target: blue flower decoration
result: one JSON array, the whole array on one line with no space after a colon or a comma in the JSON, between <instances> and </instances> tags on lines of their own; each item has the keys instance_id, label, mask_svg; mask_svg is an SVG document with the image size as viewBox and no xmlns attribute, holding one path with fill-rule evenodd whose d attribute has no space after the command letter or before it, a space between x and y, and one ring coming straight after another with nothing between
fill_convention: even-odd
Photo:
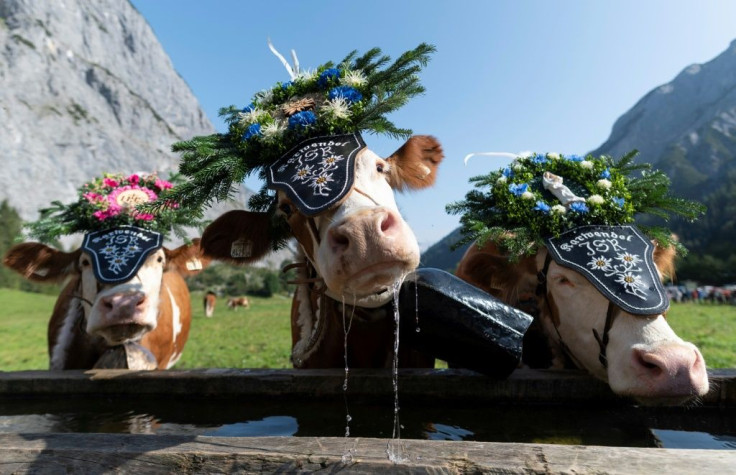
<instances>
[{"instance_id":1,"label":"blue flower decoration","mask_svg":"<svg viewBox=\"0 0 736 475\"><path fill-rule=\"evenodd\" d=\"M339 79L340 75L340 70L336 68L328 68L321 73L319 77L317 82L319 87L323 88L327 87L331 80L335 79Z\"/></svg>"},{"instance_id":2,"label":"blue flower decoration","mask_svg":"<svg viewBox=\"0 0 736 475\"><path fill-rule=\"evenodd\" d=\"M249 104L249 105L243 108L241 112L244 113L249 113L255 110L255 105L252 103Z\"/></svg>"},{"instance_id":3,"label":"blue flower decoration","mask_svg":"<svg viewBox=\"0 0 736 475\"><path fill-rule=\"evenodd\" d=\"M339 86L330 90L328 96L330 100L332 100L338 97L345 99L348 103L354 103L360 101L363 97L361 93L357 90L349 86Z\"/></svg>"},{"instance_id":4,"label":"blue flower decoration","mask_svg":"<svg viewBox=\"0 0 736 475\"><path fill-rule=\"evenodd\" d=\"M502 172L502 175L508 179L508 178L512 178L514 175L514 174L513 170L509 167L505 167Z\"/></svg>"},{"instance_id":5,"label":"blue flower decoration","mask_svg":"<svg viewBox=\"0 0 736 475\"><path fill-rule=\"evenodd\" d=\"M261 125L258 123L254 123L249 126L244 133L242 137L243 140L248 140L253 137L256 136L260 136L261 134Z\"/></svg>"},{"instance_id":6,"label":"blue flower decoration","mask_svg":"<svg viewBox=\"0 0 736 475\"><path fill-rule=\"evenodd\" d=\"M622 209L625 203L625 199L623 198L618 197L614 197L613 196L612 201L616 204Z\"/></svg>"},{"instance_id":7,"label":"blue flower decoration","mask_svg":"<svg viewBox=\"0 0 736 475\"><path fill-rule=\"evenodd\" d=\"M548 214L550 210L551 209L549 205L542 201L537 201L535 206L533 209L537 211L540 211L546 214Z\"/></svg>"},{"instance_id":8,"label":"blue flower decoration","mask_svg":"<svg viewBox=\"0 0 736 475\"><path fill-rule=\"evenodd\" d=\"M583 214L588 212L589 210L588 206L585 203L581 202L575 202L570 205L570 210Z\"/></svg>"},{"instance_id":9,"label":"blue flower decoration","mask_svg":"<svg viewBox=\"0 0 736 475\"><path fill-rule=\"evenodd\" d=\"M288 89L289 87L293 85L293 81L288 81L284 83L282 83L281 88L284 90Z\"/></svg>"},{"instance_id":10,"label":"blue flower decoration","mask_svg":"<svg viewBox=\"0 0 736 475\"><path fill-rule=\"evenodd\" d=\"M567 157L565 157L569 160L575 162L580 162L584 161L584 157L582 157L578 155L571 155Z\"/></svg>"},{"instance_id":11,"label":"blue flower decoration","mask_svg":"<svg viewBox=\"0 0 736 475\"><path fill-rule=\"evenodd\" d=\"M511 184L508 186L509 192L516 196L520 196L525 192L526 192L528 188L528 184L526 183L522 183L524 184Z\"/></svg>"},{"instance_id":12,"label":"blue flower decoration","mask_svg":"<svg viewBox=\"0 0 736 475\"><path fill-rule=\"evenodd\" d=\"M317 119L316 115L311 111L302 111L296 113L289 117L288 124L289 129L296 129L306 127L315 123Z\"/></svg>"},{"instance_id":13,"label":"blue flower decoration","mask_svg":"<svg viewBox=\"0 0 736 475\"><path fill-rule=\"evenodd\" d=\"M601 172L600 177L602 179L610 179L611 175L610 170L607 168Z\"/></svg>"},{"instance_id":14,"label":"blue flower decoration","mask_svg":"<svg viewBox=\"0 0 736 475\"><path fill-rule=\"evenodd\" d=\"M532 162L536 164L544 164L548 161L545 155L536 153L531 159Z\"/></svg>"}]
</instances>

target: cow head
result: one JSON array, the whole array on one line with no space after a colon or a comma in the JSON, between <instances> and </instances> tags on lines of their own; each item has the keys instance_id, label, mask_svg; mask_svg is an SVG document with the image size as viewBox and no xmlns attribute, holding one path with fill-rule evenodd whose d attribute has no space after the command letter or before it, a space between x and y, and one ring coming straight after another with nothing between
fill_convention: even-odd
<instances>
[{"instance_id":1,"label":"cow head","mask_svg":"<svg viewBox=\"0 0 736 475\"><path fill-rule=\"evenodd\" d=\"M154 330L158 324L159 302L164 272L177 272L183 276L200 271L207 261L200 259L198 241L193 243L171 250L163 247L153 250L145 256L134 274L121 282L105 283L99 280L94 270L95 260L88 250L78 249L72 252L63 252L40 243L29 242L17 245L10 249L4 259L4 264L16 271L29 280L37 282L58 283L71 278L59 300L67 297L78 302L65 303L69 313L81 306L84 316L84 329L90 338L104 340L105 345L112 346L139 340L146 334ZM52 369L54 363L52 354Z\"/></svg>"},{"instance_id":2,"label":"cow head","mask_svg":"<svg viewBox=\"0 0 736 475\"><path fill-rule=\"evenodd\" d=\"M709 387L704 359L696 347L678 337L667 323L664 312L659 311L646 315L632 314L614 305L605 353L606 366L600 361L601 347L599 340L604 333L610 305L609 300L581 273L547 259L548 250L543 248L533 256L525 257L513 263L491 242L480 248L473 244L461 260L457 272L459 277L491 293L508 304L536 313L553 355L553 366L562 367L565 356L569 357L577 366L609 384L612 390L618 394L635 397L645 403L680 402L706 394ZM654 261L660 276L669 275L673 272L674 250L656 246L654 254ZM539 273L546 274L546 285L540 293ZM524 353L535 350L525 345Z\"/></svg>"},{"instance_id":3,"label":"cow head","mask_svg":"<svg viewBox=\"0 0 736 475\"><path fill-rule=\"evenodd\" d=\"M382 305L392 297L391 286L419 264L419 249L415 236L400 214L393 195L394 190L425 188L434 183L438 165L443 157L441 146L437 140L429 136L414 136L386 160L364 147L355 156L352 185L338 201L316 214L306 214L294 197L281 190L277 192L275 215L242 211L230 211L216 220L203 232L202 245L204 253L210 257L241 264L252 262L264 256L271 248L271 227L284 220L318 274L324 281L328 294L334 298L354 300L358 306L371 307Z\"/></svg>"}]
</instances>

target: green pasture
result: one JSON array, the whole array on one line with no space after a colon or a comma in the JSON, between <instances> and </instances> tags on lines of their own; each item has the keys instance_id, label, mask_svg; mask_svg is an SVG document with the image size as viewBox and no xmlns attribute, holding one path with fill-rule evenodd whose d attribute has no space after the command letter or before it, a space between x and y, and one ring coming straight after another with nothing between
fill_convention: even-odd
<instances>
[{"instance_id":1,"label":"green pasture","mask_svg":"<svg viewBox=\"0 0 736 475\"><path fill-rule=\"evenodd\" d=\"M291 342L289 320L291 299L279 295L269 298L249 297L252 305L249 309L229 310L223 298L218 299L214 317L205 318L202 302L202 293L196 292L192 296L193 319L190 337L177 369L216 367L221 368L288 368ZM56 297L0 288L0 371L14 371L36 369L47 369L46 326ZM673 305L668 317L671 325L681 337L696 344L702 350L709 368L736 368L736 306L686 303Z\"/></svg>"}]
</instances>

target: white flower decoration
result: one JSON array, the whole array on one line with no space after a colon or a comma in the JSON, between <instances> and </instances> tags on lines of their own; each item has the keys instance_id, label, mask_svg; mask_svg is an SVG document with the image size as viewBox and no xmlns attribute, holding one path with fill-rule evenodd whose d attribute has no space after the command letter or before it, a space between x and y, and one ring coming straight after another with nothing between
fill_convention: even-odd
<instances>
[{"instance_id":1,"label":"white flower decoration","mask_svg":"<svg viewBox=\"0 0 736 475\"><path fill-rule=\"evenodd\" d=\"M608 190L612 187L612 183L610 180L606 179L601 179L596 182L598 187L604 190Z\"/></svg>"},{"instance_id":2,"label":"white flower decoration","mask_svg":"<svg viewBox=\"0 0 736 475\"><path fill-rule=\"evenodd\" d=\"M292 180L297 181L303 181L307 179L311 175L311 171L313 167L312 165L304 165L303 167L299 168L292 178Z\"/></svg>"},{"instance_id":3,"label":"white flower decoration","mask_svg":"<svg viewBox=\"0 0 736 475\"><path fill-rule=\"evenodd\" d=\"M252 124L258 122L258 116L263 114L265 112L257 108L255 108L249 112L239 112L238 117L239 121L242 126L247 126Z\"/></svg>"},{"instance_id":4,"label":"white flower decoration","mask_svg":"<svg viewBox=\"0 0 736 475\"><path fill-rule=\"evenodd\" d=\"M504 184L507 182L507 178L505 176L501 175L497 180L496 183L500 185Z\"/></svg>"},{"instance_id":5,"label":"white flower decoration","mask_svg":"<svg viewBox=\"0 0 736 475\"><path fill-rule=\"evenodd\" d=\"M584 161L579 162L580 166L585 169L592 169L594 165L593 162L592 162L588 160L584 160Z\"/></svg>"},{"instance_id":6,"label":"white flower decoration","mask_svg":"<svg viewBox=\"0 0 736 475\"><path fill-rule=\"evenodd\" d=\"M337 118L343 119L347 119L352 113L350 105L345 98L341 97L337 97L333 99L328 101L321 107L321 111L330 115Z\"/></svg>"},{"instance_id":7,"label":"white flower decoration","mask_svg":"<svg viewBox=\"0 0 736 475\"><path fill-rule=\"evenodd\" d=\"M593 258L587 265L593 270L597 270L606 271L610 269L611 259L604 256L599 256Z\"/></svg>"},{"instance_id":8,"label":"white flower decoration","mask_svg":"<svg viewBox=\"0 0 736 475\"><path fill-rule=\"evenodd\" d=\"M549 159L558 160L560 157L561 156L557 153L547 153L546 157Z\"/></svg>"},{"instance_id":9,"label":"white flower decoration","mask_svg":"<svg viewBox=\"0 0 736 475\"><path fill-rule=\"evenodd\" d=\"M267 105L271 103L273 99L273 91L270 89L266 90L262 90L255 94L255 97L261 105Z\"/></svg>"},{"instance_id":10,"label":"white flower decoration","mask_svg":"<svg viewBox=\"0 0 736 475\"><path fill-rule=\"evenodd\" d=\"M357 87L364 86L367 82L367 81L362 71L358 70L350 70L345 72L344 76L340 80L341 85L344 85L352 87Z\"/></svg>"},{"instance_id":11,"label":"white flower decoration","mask_svg":"<svg viewBox=\"0 0 736 475\"><path fill-rule=\"evenodd\" d=\"M522 163L515 161L512 165L512 169L515 171L521 171L524 169L524 165Z\"/></svg>"},{"instance_id":12,"label":"white flower decoration","mask_svg":"<svg viewBox=\"0 0 736 475\"><path fill-rule=\"evenodd\" d=\"M276 121L261 127L261 133L264 141L272 141L279 140L286 128L280 121Z\"/></svg>"},{"instance_id":13,"label":"white flower decoration","mask_svg":"<svg viewBox=\"0 0 736 475\"><path fill-rule=\"evenodd\" d=\"M317 70L308 69L307 70L301 71L296 75L295 80L300 80L307 81L311 80L315 78L317 74Z\"/></svg>"},{"instance_id":14,"label":"white flower decoration","mask_svg":"<svg viewBox=\"0 0 736 475\"><path fill-rule=\"evenodd\" d=\"M601 195L595 194L593 195L592 195L587 198L587 202L593 204L598 204L596 205L602 204L606 201L604 199Z\"/></svg>"},{"instance_id":15,"label":"white flower decoration","mask_svg":"<svg viewBox=\"0 0 736 475\"><path fill-rule=\"evenodd\" d=\"M522 193L521 198L529 200L534 199L534 195L532 192L526 191Z\"/></svg>"},{"instance_id":16,"label":"white flower decoration","mask_svg":"<svg viewBox=\"0 0 736 475\"><path fill-rule=\"evenodd\" d=\"M567 210L564 206L558 204L551 207L551 212L559 214L564 214L568 211Z\"/></svg>"}]
</instances>

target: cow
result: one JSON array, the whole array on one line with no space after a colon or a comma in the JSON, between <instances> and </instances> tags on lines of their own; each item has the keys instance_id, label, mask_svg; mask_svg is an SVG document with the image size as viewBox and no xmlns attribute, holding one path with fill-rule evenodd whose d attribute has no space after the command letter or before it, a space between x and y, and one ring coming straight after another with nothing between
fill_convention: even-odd
<instances>
[{"instance_id":1,"label":"cow","mask_svg":"<svg viewBox=\"0 0 736 475\"><path fill-rule=\"evenodd\" d=\"M399 212L393 192L397 190L426 188L434 183L438 166L444 156L440 143L432 136L412 136L391 156L384 159L368 148L361 148L355 157L353 185L338 202L315 215L305 215L285 191L278 189L276 196L276 221L284 220L299 245L297 262L283 269L297 268L296 290L291 303L292 364L298 368L361 367L386 368L392 367L395 324L390 303L402 278L419 265L419 247L414 234ZM201 246L208 257L238 264L251 263L263 257L272 247L272 227L278 225L270 214L235 209L222 215L204 230ZM400 347L399 365L406 367L433 367L434 359L405 346Z\"/></svg>"},{"instance_id":2,"label":"cow","mask_svg":"<svg viewBox=\"0 0 736 475\"><path fill-rule=\"evenodd\" d=\"M507 303L536 316L532 328L525 337L523 349L523 362L531 367L544 368L577 367L608 383L616 394L633 397L647 404L682 402L707 394L709 385L704 358L695 346L679 338L667 323L665 312L658 312L648 315L633 315L614 305L580 273L548 258L550 251L543 246L533 255L520 258L517 262L511 262L493 241L479 246L476 242L467 249L458 266L456 275ZM675 249L655 246L653 259L660 277L673 275Z\"/></svg>"},{"instance_id":3,"label":"cow","mask_svg":"<svg viewBox=\"0 0 736 475\"><path fill-rule=\"evenodd\" d=\"M216 295L213 291L208 291L205 295L203 301L205 316L207 317L211 317L213 316L216 303Z\"/></svg>"},{"instance_id":4,"label":"cow","mask_svg":"<svg viewBox=\"0 0 736 475\"><path fill-rule=\"evenodd\" d=\"M241 307L247 310L250 306L250 303L248 297L238 297L236 298L229 298L227 301L227 306L232 310L236 310Z\"/></svg>"},{"instance_id":5,"label":"cow","mask_svg":"<svg viewBox=\"0 0 736 475\"><path fill-rule=\"evenodd\" d=\"M22 243L12 247L4 257L4 264L33 282L58 283L68 280L56 301L48 327L48 351L51 370L90 369L113 349L128 344L132 350L144 354L140 366L128 369L169 369L180 359L189 334L191 317L190 296L184 278L202 269L209 261L201 258L198 239L172 250L161 247L149 253L132 278L115 284L104 284L96 278L92 256L81 248L71 252L64 252L37 242Z\"/></svg>"}]
</instances>

